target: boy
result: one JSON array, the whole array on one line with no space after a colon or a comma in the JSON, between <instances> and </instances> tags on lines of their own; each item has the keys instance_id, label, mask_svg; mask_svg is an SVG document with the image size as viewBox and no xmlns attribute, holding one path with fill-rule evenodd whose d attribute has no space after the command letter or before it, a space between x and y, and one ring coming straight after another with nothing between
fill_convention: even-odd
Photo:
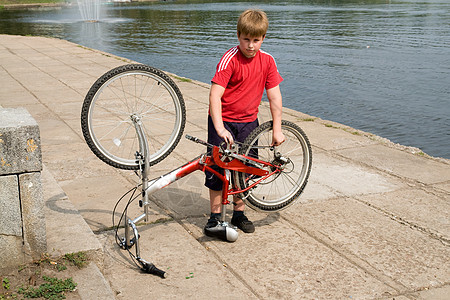
<instances>
[{"instance_id":1,"label":"boy","mask_svg":"<svg viewBox=\"0 0 450 300\"><path fill-rule=\"evenodd\" d=\"M266 15L263 11L250 9L243 12L238 19L237 34L239 45L230 49L224 54L216 68L216 72L212 80L209 99L208 134L208 142L214 145L219 145L224 141L232 145L236 141L243 142L250 132L259 125L257 119L258 107L260 103L265 89L270 103L270 109L273 121L273 130L272 145L279 145L285 140L281 128L282 99L279 84L283 80L278 71L273 57L260 49L265 37L268 27L268 20ZM211 212L211 216L204 229L206 235L212 236L208 229L215 227L219 223L222 199L222 181L211 173L207 171L205 185L209 188ZM255 228L253 224L244 214L244 201L234 196L234 209L231 223L246 233L254 232Z\"/></svg>"}]
</instances>

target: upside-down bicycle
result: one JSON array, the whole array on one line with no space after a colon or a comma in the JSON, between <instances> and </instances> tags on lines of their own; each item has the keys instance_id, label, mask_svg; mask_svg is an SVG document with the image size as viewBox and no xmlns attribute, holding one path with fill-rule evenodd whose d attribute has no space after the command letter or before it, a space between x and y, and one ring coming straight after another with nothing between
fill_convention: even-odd
<instances>
[{"instance_id":1,"label":"upside-down bicycle","mask_svg":"<svg viewBox=\"0 0 450 300\"><path fill-rule=\"evenodd\" d=\"M150 167L161 161L173 151L182 136L186 120L186 110L182 94L172 79L160 70L142 64L128 64L111 70L99 78L92 86L84 99L81 116L81 125L84 137L88 145L95 155L106 163L116 168L136 171L142 183L135 187L119 223L123 220L124 236L119 238L116 226L116 240L120 247L127 250L140 268L146 272L165 277L166 273L140 257L139 236L136 224L142 220L148 221L149 195L160 189L197 170L212 172L223 181L221 222L217 226L216 231L219 238L232 242L238 238L236 228L224 220L229 195L235 195L245 201L247 205L256 210L267 212L274 212L282 210L295 202L306 186L311 169L312 159L311 146L307 137L301 128L292 122L282 120L282 130L286 139L280 146L271 146L272 134L272 121L266 122L257 127L243 142L230 145L213 146L195 137L186 135L187 139L208 147L208 151L176 169L158 178L148 180ZM143 214L132 220L127 215L128 204L140 196L139 204L144 210ZM224 175L211 168L215 165L224 169ZM129 249L134 246L137 251L134 256ZM141 188L141 192L134 196L137 188Z\"/></svg>"}]
</instances>

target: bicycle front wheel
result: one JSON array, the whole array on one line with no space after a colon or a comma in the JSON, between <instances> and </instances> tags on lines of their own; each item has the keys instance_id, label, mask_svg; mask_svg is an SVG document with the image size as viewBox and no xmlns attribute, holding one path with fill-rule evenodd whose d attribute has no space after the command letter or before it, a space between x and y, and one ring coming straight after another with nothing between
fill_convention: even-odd
<instances>
[{"instance_id":1,"label":"bicycle front wheel","mask_svg":"<svg viewBox=\"0 0 450 300\"><path fill-rule=\"evenodd\" d=\"M84 137L88 145L95 155L107 164L120 169L136 170L140 167L134 154L139 150L139 141L132 118L139 118L149 145L150 165L158 163L170 154L179 142L184 129L186 116L184 100L177 86L166 74L159 70L145 65L137 64L128 64L111 70L99 78L90 89L84 100L81 116L81 126Z\"/></svg>"},{"instance_id":2,"label":"bicycle front wheel","mask_svg":"<svg viewBox=\"0 0 450 300\"><path fill-rule=\"evenodd\" d=\"M298 198L306 186L311 169L312 161L312 152L310 143L306 135L300 127L291 122L283 120L281 126L286 139L280 146L274 147L269 147L272 141L273 128L272 121L264 123L256 128L246 139L243 146L240 151L242 154L281 166L281 172L274 174L261 182L249 190L241 194L244 201L252 208L260 211L273 212L281 210L294 203ZM236 172L235 177L237 180L236 184L241 191L262 178L255 176L251 176L245 173ZM269 173L275 169L268 168Z\"/></svg>"}]
</instances>

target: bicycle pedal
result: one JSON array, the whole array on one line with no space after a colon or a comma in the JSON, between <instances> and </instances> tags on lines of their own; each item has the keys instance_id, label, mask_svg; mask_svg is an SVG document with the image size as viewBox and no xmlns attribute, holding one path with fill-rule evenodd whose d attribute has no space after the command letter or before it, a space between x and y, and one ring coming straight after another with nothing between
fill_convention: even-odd
<instances>
[{"instance_id":1,"label":"bicycle pedal","mask_svg":"<svg viewBox=\"0 0 450 300\"><path fill-rule=\"evenodd\" d=\"M238 237L238 233L235 226L228 225L228 223L224 224L219 224L213 227L207 228L204 229L206 235L212 237L217 237L225 241L232 242L236 241Z\"/></svg>"}]
</instances>

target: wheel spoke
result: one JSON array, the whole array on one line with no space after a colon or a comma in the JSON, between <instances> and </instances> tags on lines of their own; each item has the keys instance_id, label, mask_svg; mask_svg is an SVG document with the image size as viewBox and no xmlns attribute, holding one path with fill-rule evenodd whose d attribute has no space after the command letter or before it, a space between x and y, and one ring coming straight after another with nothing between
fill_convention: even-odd
<instances>
[{"instance_id":1,"label":"wheel spoke","mask_svg":"<svg viewBox=\"0 0 450 300\"><path fill-rule=\"evenodd\" d=\"M82 116L82 128L85 139L92 151L101 159L112 166L124 169L138 169L139 167L133 154L141 148L138 142L135 125L131 117L136 116L140 120L147 139L153 141L149 144L150 166L162 160L174 149L182 135L185 124L185 110L184 101L176 84L162 71L143 65L134 64L121 66L106 73L93 85L83 103ZM154 140L156 135L158 141Z\"/></svg>"}]
</instances>

